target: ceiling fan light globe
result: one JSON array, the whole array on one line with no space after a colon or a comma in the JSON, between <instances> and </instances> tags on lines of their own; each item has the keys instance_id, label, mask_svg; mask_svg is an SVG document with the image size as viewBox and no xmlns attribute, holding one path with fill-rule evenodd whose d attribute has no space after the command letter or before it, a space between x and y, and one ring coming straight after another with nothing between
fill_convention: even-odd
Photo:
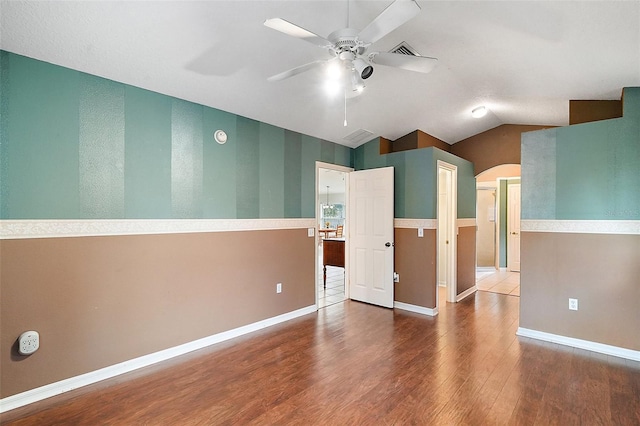
<instances>
[{"instance_id":1,"label":"ceiling fan light globe","mask_svg":"<svg viewBox=\"0 0 640 426\"><path fill-rule=\"evenodd\" d=\"M325 83L325 90L328 95L332 97L336 96L341 92L342 88L342 87L341 83L337 80L330 80Z\"/></svg>"},{"instance_id":2,"label":"ceiling fan light globe","mask_svg":"<svg viewBox=\"0 0 640 426\"><path fill-rule=\"evenodd\" d=\"M340 79L342 75L342 68L340 62L334 61L333 61L328 64L327 69L327 74L330 79L335 80Z\"/></svg>"}]
</instances>

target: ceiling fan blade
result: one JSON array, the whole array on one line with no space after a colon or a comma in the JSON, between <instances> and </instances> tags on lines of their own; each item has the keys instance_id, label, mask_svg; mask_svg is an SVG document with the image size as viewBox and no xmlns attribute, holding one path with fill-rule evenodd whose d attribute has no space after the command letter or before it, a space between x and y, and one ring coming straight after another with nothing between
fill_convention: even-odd
<instances>
[{"instance_id":1,"label":"ceiling fan blade","mask_svg":"<svg viewBox=\"0 0 640 426\"><path fill-rule=\"evenodd\" d=\"M288 70L270 77L267 80L271 82L278 81L291 77L314 68L323 65L328 61L316 61L314 62L308 63Z\"/></svg>"},{"instance_id":2,"label":"ceiling fan blade","mask_svg":"<svg viewBox=\"0 0 640 426\"><path fill-rule=\"evenodd\" d=\"M376 52L369 55L369 59L372 63L382 65L423 73L428 73L433 70L437 64L438 60L435 58L419 56L413 56L402 54L398 54L386 52Z\"/></svg>"},{"instance_id":3,"label":"ceiling fan blade","mask_svg":"<svg viewBox=\"0 0 640 426\"><path fill-rule=\"evenodd\" d=\"M265 19L264 25L275 30L296 38L302 39L320 47L327 48L332 46L331 42L305 29L280 18Z\"/></svg>"},{"instance_id":4,"label":"ceiling fan blade","mask_svg":"<svg viewBox=\"0 0 640 426\"><path fill-rule=\"evenodd\" d=\"M368 43L373 43L380 39L389 33L408 21L419 13L421 9L415 0L396 0L381 13L366 27L360 32L358 36L361 41Z\"/></svg>"}]
</instances>

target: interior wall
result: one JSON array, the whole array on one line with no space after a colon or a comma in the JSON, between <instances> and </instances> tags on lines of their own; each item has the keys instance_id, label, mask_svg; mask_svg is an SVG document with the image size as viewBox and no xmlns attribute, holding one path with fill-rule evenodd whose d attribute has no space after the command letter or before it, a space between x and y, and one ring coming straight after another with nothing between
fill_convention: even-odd
<instances>
[{"instance_id":1,"label":"interior wall","mask_svg":"<svg viewBox=\"0 0 640 426\"><path fill-rule=\"evenodd\" d=\"M569 100L569 123L570 125L590 122L609 119L622 117L622 100Z\"/></svg>"},{"instance_id":2,"label":"interior wall","mask_svg":"<svg viewBox=\"0 0 640 426\"><path fill-rule=\"evenodd\" d=\"M395 244L394 261L395 269L400 277L400 281L396 283L394 297L396 301L418 306L434 309L436 305L436 229L423 229L423 237L419 237L417 228L395 228Z\"/></svg>"},{"instance_id":3,"label":"interior wall","mask_svg":"<svg viewBox=\"0 0 640 426\"><path fill-rule=\"evenodd\" d=\"M483 184L495 184L496 180L500 178L519 178L521 175L521 164L505 164L503 165L495 166L483 172L476 176L476 178L478 185Z\"/></svg>"},{"instance_id":4,"label":"interior wall","mask_svg":"<svg viewBox=\"0 0 640 426\"><path fill-rule=\"evenodd\" d=\"M522 140L522 203L521 300L520 327L636 350L640 350L637 330L640 323L637 306L640 295L638 260L640 237L637 230L640 223L640 114L640 88L624 88L624 114L622 118L575 125L525 134ZM568 297L578 299L579 311L568 311Z\"/></svg>"},{"instance_id":5,"label":"interior wall","mask_svg":"<svg viewBox=\"0 0 640 426\"><path fill-rule=\"evenodd\" d=\"M189 218L315 218L315 162L320 161L352 167L352 149L229 113L6 52L1 52L2 94L2 153L3 157L1 215L3 219L52 219ZM221 146L214 141L213 134L218 128L228 132L228 142Z\"/></svg>"},{"instance_id":6,"label":"interior wall","mask_svg":"<svg viewBox=\"0 0 640 426\"><path fill-rule=\"evenodd\" d=\"M458 168L457 205L459 219L475 219L475 179L472 163L449 153L433 147L384 154L380 154L380 139L375 139L355 149L354 162L356 170L394 166L395 219L437 219L437 161L441 160L454 165ZM436 275L436 252L425 251L424 255L403 258L401 264L406 276L422 276L420 285L413 283L412 288L419 288L422 294L418 295L412 291L403 294L401 290L401 298L410 293L412 302L405 298L402 302L430 308L435 307ZM475 230L473 235L458 241L463 247L458 246L459 253L467 253L471 250L475 254ZM475 276L475 257L469 262L465 259L459 267L466 268L458 273L464 276ZM407 240L396 241L396 251L404 254L411 249L402 247ZM396 294L402 286L403 277L401 273L401 283L396 286ZM426 306L421 304L433 300L433 305ZM434 268L434 271L424 271L425 266ZM417 234L417 228L412 228ZM400 261L397 255L395 261Z\"/></svg>"},{"instance_id":7,"label":"interior wall","mask_svg":"<svg viewBox=\"0 0 640 426\"><path fill-rule=\"evenodd\" d=\"M507 247L508 242L507 233L507 212L508 180L499 180L499 185L498 194L499 204L498 208L499 214L499 218L498 222L499 226L498 232L499 236L498 251L498 264L500 268L507 268L507 256L508 252Z\"/></svg>"},{"instance_id":8,"label":"interior wall","mask_svg":"<svg viewBox=\"0 0 640 426\"><path fill-rule=\"evenodd\" d=\"M495 188L480 189L480 187L477 192L477 239L476 243L477 257L477 267L495 267L496 223L496 192Z\"/></svg>"},{"instance_id":9,"label":"interior wall","mask_svg":"<svg viewBox=\"0 0 640 426\"><path fill-rule=\"evenodd\" d=\"M0 361L2 398L21 392L269 318L315 304L314 285L314 239L307 236L306 229L285 230L58 238L34 238L1 241L2 298L0 302L2 326ZM28 357L18 355L14 343L20 332L34 329L41 334L40 350ZM282 283L283 293L275 293L276 283Z\"/></svg>"},{"instance_id":10,"label":"interior wall","mask_svg":"<svg viewBox=\"0 0 640 426\"><path fill-rule=\"evenodd\" d=\"M2 51L0 55L1 108L0 123L0 218L0 236L14 238L0 241L1 338L0 343L1 397L189 341L314 304L314 239L307 237L307 228L292 230L286 219L315 218L315 161L352 166L353 149L182 100ZM219 219L232 229L239 219L283 219L272 231L151 235L159 219ZM65 236L67 223L85 226L88 232L73 238L20 237L20 233L50 226L57 219L60 233ZM29 357L16 357L14 342L27 328L41 331L41 349ZM110 219L130 219L133 232L147 235L134 237L122 235L92 237L90 229L109 229ZM228 143L219 146L213 139L213 132L219 128L228 132ZM283 292L276 297L275 282L283 282Z\"/></svg>"},{"instance_id":11,"label":"interior wall","mask_svg":"<svg viewBox=\"0 0 640 426\"><path fill-rule=\"evenodd\" d=\"M627 235L537 232L523 232L522 239L520 326L530 329L640 351L640 334L637 329L640 322L640 311L637 305L640 300L640 264L637 257L640 252L640 235ZM578 299L578 311L569 311L568 298Z\"/></svg>"},{"instance_id":12,"label":"interior wall","mask_svg":"<svg viewBox=\"0 0 640 426\"><path fill-rule=\"evenodd\" d=\"M506 164L521 164L521 137L523 133L549 128L554 126L543 126L525 125L505 124L468 138L451 145L450 152L473 163L474 167L474 177L482 172L496 166Z\"/></svg>"},{"instance_id":13,"label":"interior wall","mask_svg":"<svg viewBox=\"0 0 640 426\"><path fill-rule=\"evenodd\" d=\"M395 140L381 146L381 153L397 152L422 148L435 147L445 151L449 151L451 145L420 130L416 130Z\"/></svg>"},{"instance_id":14,"label":"interior wall","mask_svg":"<svg viewBox=\"0 0 640 426\"><path fill-rule=\"evenodd\" d=\"M457 291L458 295L471 288L476 285L476 226L465 226L458 228L457 243L456 273Z\"/></svg>"}]
</instances>

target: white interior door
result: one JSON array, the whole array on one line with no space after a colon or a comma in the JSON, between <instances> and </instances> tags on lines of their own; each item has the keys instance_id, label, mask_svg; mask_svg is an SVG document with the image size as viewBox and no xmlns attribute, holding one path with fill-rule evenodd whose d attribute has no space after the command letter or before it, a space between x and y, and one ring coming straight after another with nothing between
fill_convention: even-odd
<instances>
[{"instance_id":1,"label":"white interior door","mask_svg":"<svg viewBox=\"0 0 640 426\"><path fill-rule=\"evenodd\" d=\"M450 270L447 266L449 262L449 253L447 245L451 239L451 228L450 224L451 216L449 210L450 205L449 200L450 195L448 192L448 182L451 172L445 169L438 168L438 194L437 207L438 211L437 215L438 221L438 262L437 273L439 286L446 287L450 279Z\"/></svg>"},{"instance_id":2,"label":"white interior door","mask_svg":"<svg viewBox=\"0 0 640 426\"><path fill-rule=\"evenodd\" d=\"M507 220L508 242L507 259L508 269L511 271L520 272L520 236L521 184L512 184L508 185Z\"/></svg>"},{"instance_id":3,"label":"white interior door","mask_svg":"<svg viewBox=\"0 0 640 426\"><path fill-rule=\"evenodd\" d=\"M437 179L438 197L437 216L437 238L438 242L437 251L437 276L440 285L446 286L447 301L453 303L457 302L457 275L456 271L457 265L457 184L457 166L438 160L438 172ZM437 290L436 295L436 304L440 304L439 297L439 293Z\"/></svg>"},{"instance_id":4,"label":"white interior door","mask_svg":"<svg viewBox=\"0 0 640 426\"><path fill-rule=\"evenodd\" d=\"M350 290L349 295L351 299L386 307L392 308L394 299L393 267L394 251L393 241L394 233L393 223L394 215L394 167L382 168L358 171L350 173L349 184L349 219L350 227L349 236Z\"/></svg>"}]
</instances>

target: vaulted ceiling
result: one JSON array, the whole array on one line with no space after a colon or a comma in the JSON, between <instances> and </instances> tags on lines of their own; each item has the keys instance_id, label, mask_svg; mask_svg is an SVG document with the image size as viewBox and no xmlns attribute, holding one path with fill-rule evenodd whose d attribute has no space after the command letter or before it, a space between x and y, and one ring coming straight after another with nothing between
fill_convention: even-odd
<instances>
[{"instance_id":1,"label":"vaulted ceiling","mask_svg":"<svg viewBox=\"0 0 640 426\"><path fill-rule=\"evenodd\" d=\"M439 65L428 75L376 65L363 94L346 100L348 126L344 127L345 97L329 97L322 89L323 72L317 69L277 82L267 82L267 77L301 64L329 58L327 52L304 41L287 36L262 25L267 18L281 17L325 38L334 30L348 26L361 30L393 1L156 1L0 1L1 49L181 98L352 147L379 135L392 140L419 129L451 144L502 124L568 125L568 101L572 99L619 99L623 86L640 86L640 1L419 1L420 14L373 45L374 50L386 52L404 41L422 56L437 57ZM479 105L486 105L490 112L480 120L470 117L470 110ZM366 140L347 140L347 136L362 129L368 131Z\"/></svg>"}]
</instances>

